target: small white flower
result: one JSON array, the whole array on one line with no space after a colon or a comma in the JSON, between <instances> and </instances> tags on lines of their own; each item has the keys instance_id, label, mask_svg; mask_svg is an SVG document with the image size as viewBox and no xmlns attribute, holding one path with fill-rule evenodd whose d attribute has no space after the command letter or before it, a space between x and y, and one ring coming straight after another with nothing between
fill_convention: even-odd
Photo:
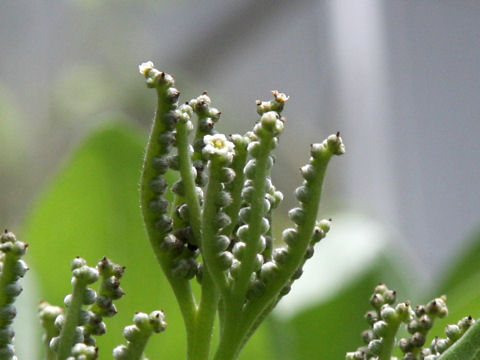
<instances>
[{"instance_id":1,"label":"small white flower","mask_svg":"<svg viewBox=\"0 0 480 360\"><path fill-rule=\"evenodd\" d=\"M152 61L148 61L139 65L139 71L142 75L147 76L148 72L155 67Z\"/></svg>"},{"instance_id":2,"label":"small white flower","mask_svg":"<svg viewBox=\"0 0 480 360\"><path fill-rule=\"evenodd\" d=\"M283 103L284 103L290 98L284 93L279 93L278 90L273 90L272 93L276 101Z\"/></svg>"},{"instance_id":3,"label":"small white flower","mask_svg":"<svg viewBox=\"0 0 480 360\"><path fill-rule=\"evenodd\" d=\"M230 161L232 160L234 152L234 146L235 146L232 142L228 141L224 134L216 134L212 135L205 135L204 138L205 147L203 149L203 153L209 156L214 155L218 155L226 158Z\"/></svg>"}]
</instances>

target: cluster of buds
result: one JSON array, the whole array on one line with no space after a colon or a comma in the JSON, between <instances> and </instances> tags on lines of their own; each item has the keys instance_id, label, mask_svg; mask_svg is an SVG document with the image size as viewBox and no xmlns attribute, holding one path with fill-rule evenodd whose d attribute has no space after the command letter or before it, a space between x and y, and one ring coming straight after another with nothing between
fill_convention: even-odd
<instances>
[{"instance_id":1,"label":"cluster of buds","mask_svg":"<svg viewBox=\"0 0 480 360\"><path fill-rule=\"evenodd\" d=\"M396 345L403 354L401 360L435 360L466 332L465 331L475 322L471 317L464 318L456 325L448 325L446 329L447 339L434 338L430 347L424 347L429 332L433 325L436 318L443 318L449 313L446 304L446 297L442 296L432 300L425 305L418 305L413 309L408 302L396 304L396 292L387 288L384 284L379 284L370 299L370 303L374 310L369 311L364 315L370 327L361 334L365 345L352 352L346 353L346 360L377 360L381 359L398 360L392 354ZM395 340L401 323L405 324L406 329L410 336Z\"/></svg>"},{"instance_id":2,"label":"cluster of buds","mask_svg":"<svg viewBox=\"0 0 480 360\"><path fill-rule=\"evenodd\" d=\"M118 313L113 301L121 298L124 294L119 281L124 271L124 267L115 264L105 257L99 261L96 267L90 267L83 258L77 257L71 262L73 292L64 298L65 311L61 308L42 302L39 311L40 319L45 330L44 341L47 346L47 353L56 353L57 359L79 360L83 359L87 360L96 359L98 350L94 336L103 335L106 331L106 326L103 320L104 317L111 317ZM96 283L101 276L102 280L97 291L88 286Z\"/></svg>"},{"instance_id":3,"label":"cluster of buds","mask_svg":"<svg viewBox=\"0 0 480 360\"><path fill-rule=\"evenodd\" d=\"M16 309L13 304L17 296L23 291L19 279L23 277L28 269L28 267L22 259L29 245L17 240L14 234L6 230L0 236L0 359L16 359L13 343L14 334L12 323L16 315Z\"/></svg>"},{"instance_id":4,"label":"cluster of buds","mask_svg":"<svg viewBox=\"0 0 480 360\"><path fill-rule=\"evenodd\" d=\"M180 105L172 76L155 69L150 61L139 66L140 73L146 77L147 86L157 89L158 106L146 153L141 183L141 200L144 219L151 243L157 258L178 299L188 332L194 334L190 342L195 343L199 325L205 331L212 331L215 315L219 315L222 335L216 357L224 359L235 356L266 315L290 289L292 282L300 277L304 262L313 255L314 247L330 229L330 220L316 221L325 171L331 156L344 154L345 148L338 133L330 136L322 143L312 145L310 161L300 170L304 181L295 193L301 204L288 213L295 226L283 232L284 247L274 249L274 238L272 229L273 211L283 199L282 193L273 185L270 173L275 161L274 152L284 128L285 120L281 113L289 96L273 90L273 101L257 101L257 112L260 118L251 130L244 135L235 134L228 136L216 132L215 127L221 112L214 107L207 93ZM201 283L202 298L219 298L214 301L222 307L210 309L206 316L202 304L198 305L189 283L194 277ZM168 169L180 172L178 180L169 184L164 175ZM175 196L171 205L164 196L169 187ZM191 142L188 136L194 129L195 134ZM191 120L195 113L197 121L195 127ZM196 324L197 319L202 319L203 324Z\"/></svg>"},{"instance_id":5,"label":"cluster of buds","mask_svg":"<svg viewBox=\"0 0 480 360\"><path fill-rule=\"evenodd\" d=\"M154 333L159 333L165 330L167 325L165 321L165 317L163 311L157 310L149 314L138 312L133 316L134 325L125 326L123 333L124 338L127 340L127 345L121 345L116 347L113 351L113 358L116 360L122 360L141 359L146 344L150 336Z\"/></svg>"}]
</instances>

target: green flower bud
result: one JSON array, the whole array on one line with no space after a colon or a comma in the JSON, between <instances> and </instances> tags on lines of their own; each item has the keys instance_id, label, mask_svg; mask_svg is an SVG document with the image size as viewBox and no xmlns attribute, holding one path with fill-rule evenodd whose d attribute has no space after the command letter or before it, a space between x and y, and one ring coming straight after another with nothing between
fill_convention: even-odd
<instances>
[{"instance_id":1,"label":"green flower bud","mask_svg":"<svg viewBox=\"0 0 480 360\"><path fill-rule=\"evenodd\" d=\"M282 233L282 238L284 242L288 245L292 247L294 247L296 243L298 237L298 233L295 229L291 228L286 228Z\"/></svg>"},{"instance_id":2,"label":"green flower bud","mask_svg":"<svg viewBox=\"0 0 480 360\"><path fill-rule=\"evenodd\" d=\"M222 167L220 171L220 181L224 183L229 183L233 181L236 175L234 170L230 168L226 167Z\"/></svg>"},{"instance_id":3,"label":"green flower bud","mask_svg":"<svg viewBox=\"0 0 480 360\"><path fill-rule=\"evenodd\" d=\"M213 243L215 251L218 252L224 251L225 250L229 247L230 243L230 239L226 236L224 235L221 235L217 236Z\"/></svg>"},{"instance_id":4,"label":"green flower bud","mask_svg":"<svg viewBox=\"0 0 480 360\"><path fill-rule=\"evenodd\" d=\"M418 360L417 356L413 353L411 352L406 353L403 357L402 360Z\"/></svg>"},{"instance_id":5,"label":"green flower bud","mask_svg":"<svg viewBox=\"0 0 480 360\"><path fill-rule=\"evenodd\" d=\"M19 282L13 282L15 283L11 283L5 286L4 290L4 294L8 297L10 298L14 298L18 296L24 290Z\"/></svg>"},{"instance_id":6,"label":"green flower bud","mask_svg":"<svg viewBox=\"0 0 480 360\"><path fill-rule=\"evenodd\" d=\"M130 325L123 328L123 335L126 340L132 342L132 341L136 341L138 339L142 336L141 333L140 329L135 325Z\"/></svg>"},{"instance_id":7,"label":"green flower bud","mask_svg":"<svg viewBox=\"0 0 480 360\"><path fill-rule=\"evenodd\" d=\"M150 201L149 205L149 209L153 212L162 213L166 213L168 210L169 202L164 198L160 196L158 196L151 201Z\"/></svg>"},{"instance_id":8,"label":"green flower bud","mask_svg":"<svg viewBox=\"0 0 480 360\"><path fill-rule=\"evenodd\" d=\"M180 196L185 196L185 188L183 183L181 180L177 180L172 186L171 191L172 189L172 192Z\"/></svg>"},{"instance_id":9,"label":"green flower bud","mask_svg":"<svg viewBox=\"0 0 480 360\"><path fill-rule=\"evenodd\" d=\"M94 268L86 266L81 267L73 270L72 273L75 278L80 281L84 281L85 283L90 284L95 282L98 280L99 274L98 270Z\"/></svg>"},{"instance_id":10,"label":"green flower bud","mask_svg":"<svg viewBox=\"0 0 480 360\"><path fill-rule=\"evenodd\" d=\"M388 325L385 321L381 320L376 322L373 325L373 332L376 336L377 337L381 337L385 336L385 335L388 330Z\"/></svg>"},{"instance_id":11,"label":"green flower bud","mask_svg":"<svg viewBox=\"0 0 480 360\"><path fill-rule=\"evenodd\" d=\"M276 277L278 273L278 269L277 265L273 262L270 262L272 261L264 263L261 267L260 272L260 279L266 283L270 282L271 281Z\"/></svg>"},{"instance_id":12,"label":"green flower bud","mask_svg":"<svg viewBox=\"0 0 480 360\"><path fill-rule=\"evenodd\" d=\"M264 259L262 255L261 254L257 254L254 261L253 265L253 269L255 273L256 272L259 271L264 263Z\"/></svg>"},{"instance_id":13,"label":"green flower bud","mask_svg":"<svg viewBox=\"0 0 480 360\"><path fill-rule=\"evenodd\" d=\"M179 120L180 116L180 112L177 110L171 110L163 114L163 115L162 119L165 126L166 130L171 131L175 130L176 124Z\"/></svg>"},{"instance_id":14,"label":"green flower bud","mask_svg":"<svg viewBox=\"0 0 480 360\"><path fill-rule=\"evenodd\" d=\"M155 169L162 175L166 173L170 165L169 157L163 156L157 156L152 159L152 163L151 166Z\"/></svg>"},{"instance_id":15,"label":"green flower bud","mask_svg":"<svg viewBox=\"0 0 480 360\"><path fill-rule=\"evenodd\" d=\"M66 308L70 307L72 300L73 297L72 294L69 294L65 296L63 301Z\"/></svg>"},{"instance_id":16,"label":"green flower bud","mask_svg":"<svg viewBox=\"0 0 480 360\"><path fill-rule=\"evenodd\" d=\"M171 231L172 227L172 219L168 216L163 214L163 215L158 216L155 220L154 225L155 229L161 232L167 232Z\"/></svg>"},{"instance_id":17,"label":"green flower bud","mask_svg":"<svg viewBox=\"0 0 480 360\"><path fill-rule=\"evenodd\" d=\"M252 300L257 298L261 296L264 292L265 290L265 286L262 282L258 280L254 280L250 286L247 292L246 296L248 300Z\"/></svg>"},{"instance_id":18,"label":"green flower bud","mask_svg":"<svg viewBox=\"0 0 480 360\"><path fill-rule=\"evenodd\" d=\"M249 222L249 217L251 212L251 208L248 206L244 207L239 210L239 216L242 221L246 223Z\"/></svg>"},{"instance_id":19,"label":"green flower bud","mask_svg":"<svg viewBox=\"0 0 480 360\"><path fill-rule=\"evenodd\" d=\"M29 268L25 262L22 260L20 259L15 262L15 263L12 270L14 276L15 275L17 277L23 277L25 274L29 269Z\"/></svg>"},{"instance_id":20,"label":"green flower bud","mask_svg":"<svg viewBox=\"0 0 480 360\"><path fill-rule=\"evenodd\" d=\"M244 168L244 172L245 176L249 179L254 179L256 171L256 161L253 159L252 159L248 161Z\"/></svg>"},{"instance_id":21,"label":"green flower bud","mask_svg":"<svg viewBox=\"0 0 480 360\"><path fill-rule=\"evenodd\" d=\"M141 329L149 329L149 318L148 314L141 312L136 312L133 317L133 321L138 328Z\"/></svg>"},{"instance_id":22,"label":"green flower bud","mask_svg":"<svg viewBox=\"0 0 480 360\"><path fill-rule=\"evenodd\" d=\"M447 337L453 341L455 341L461 337L462 333L459 326L457 325L447 325L445 331Z\"/></svg>"},{"instance_id":23,"label":"green flower bud","mask_svg":"<svg viewBox=\"0 0 480 360\"><path fill-rule=\"evenodd\" d=\"M427 333L425 332L429 330L432 328L433 324L433 319L428 316L427 314L423 315L418 319L419 329L423 331L421 332Z\"/></svg>"},{"instance_id":24,"label":"green flower bud","mask_svg":"<svg viewBox=\"0 0 480 360\"><path fill-rule=\"evenodd\" d=\"M370 300L370 304L376 309L380 309L385 302L383 297L382 295L378 293L374 293L371 297Z\"/></svg>"},{"instance_id":25,"label":"green flower bud","mask_svg":"<svg viewBox=\"0 0 480 360\"><path fill-rule=\"evenodd\" d=\"M375 335L373 331L374 330L369 329L364 331L363 331L361 335L364 342L364 343L368 345L368 343L374 339L375 339Z\"/></svg>"},{"instance_id":26,"label":"green flower bud","mask_svg":"<svg viewBox=\"0 0 480 360\"><path fill-rule=\"evenodd\" d=\"M62 313L55 318L54 323L55 328L60 331L63 327L65 323L65 317Z\"/></svg>"},{"instance_id":27,"label":"green flower bud","mask_svg":"<svg viewBox=\"0 0 480 360\"><path fill-rule=\"evenodd\" d=\"M128 353L128 349L126 345L119 345L113 349L113 358L116 360L127 360L129 357Z\"/></svg>"},{"instance_id":28,"label":"green flower bud","mask_svg":"<svg viewBox=\"0 0 480 360\"><path fill-rule=\"evenodd\" d=\"M229 216L225 213L224 212L220 212L216 214L215 222L219 229L221 229L231 224L231 220Z\"/></svg>"},{"instance_id":29,"label":"green flower bud","mask_svg":"<svg viewBox=\"0 0 480 360\"><path fill-rule=\"evenodd\" d=\"M53 337L50 341L49 346L51 350L56 351L58 350L60 341L60 337L56 336L58 337Z\"/></svg>"},{"instance_id":30,"label":"green flower bud","mask_svg":"<svg viewBox=\"0 0 480 360\"><path fill-rule=\"evenodd\" d=\"M240 241L235 243L232 249L232 253L234 254L235 258L241 261L243 256L245 252L246 244L243 242Z\"/></svg>"},{"instance_id":31,"label":"green flower bud","mask_svg":"<svg viewBox=\"0 0 480 360\"><path fill-rule=\"evenodd\" d=\"M237 230L237 235L240 240L245 241L248 239L249 229L248 225L241 225Z\"/></svg>"},{"instance_id":32,"label":"green flower bud","mask_svg":"<svg viewBox=\"0 0 480 360\"><path fill-rule=\"evenodd\" d=\"M233 259L232 264L230 267L230 275L233 277L231 278L237 279L239 275L241 267L241 262L236 259Z\"/></svg>"},{"instance_id":33,"label":"green flower bud","mask_svg":"<svg viewBox=\"0 0 480 360\"><path fill-rule=\"evenodd\" d=\"M260 155L261 151L261 146L259 141L253 141L248 144L247 149L248 152L252 157L256 158Z\"/></svg>"},{"instance_id":34,"label":"green flower bud","mask_svg":"<svg viewBox=\"0 0 480 360\"><path fill-rule=\"evenodd\" d=\"M372 310L373 311L369 311L365 314L365 318L367 322L369 325L373 326L373 324L379 320L379 318L377 312Z\"/></svg>"},{"instance_id":35,"label":"green flower bud","mask_svg":"<svg viewBox=\"0 0 480 360\"><path fill-rule=\"evenodd\" d=\"M248 203L252 203L252 202L254 199L255 195L255 191L253 187L251 186L247 186L242 189L242 194L241 192L242 199Z\"/></svg>"},{"instance_id":36,"label":"green flower bud","mask_svg":"<svg viewBox=\"0 0 480 360\"><path fill-rule=\"evenodd\" d=\"M332 154L337 155L341 155L345 153L345 147L340 136L339 137L339 133L336 134L332 135L331 135L327 138L326 143L327 147Z\"/></svg>"},{"instance_id":37,"label":"green flower bud","mask_svg":"<svg viewBox=\"0 0 480 360\"><path fill-rule=\"evenodd\" d=\"M448 309L445 303L445 299L443 298L436 298L428 303L425 308L427 314L431 316L437 316L441 318L445 317L448 313Z\"/></svg>"},{"instance_id":38,"label":"green flower bud","mask_svg":"<svg viewBox=\"0 0 480 360\"><path fill-rule=\"evenodd\" d=\"M414 333L411 339L412 346L418 348L422 347L425 343L426 339L425 335L419 332L415 332L417 333Z\"/></svg>"},{"instance_id":39,"label":"green flower bud","mask_svg":"<svg viewBox=\"0 0 480 360\"><path fill-rule=\"evenodd\" d=\"M160 195L164 194L166 190L168 185L166 179L160 176L156 177L150 182L150 187L152 191Z\"/></svg>"},{"instance_id":40,"label":"green flower bud","mask_svg":"<svg viewBox=\"0 0 480 360\"><path fill-rule=\"evenodd\" d=\"M317 175L315 169L312 165L308 164L303 166L300 169L302 177L308 182L309 181L313 181Z\"/></svg>"},{"instance_id":41,"label":"green flower bud","mask_svg":"<svg viewBox=\"0 0 480 360\"><path fill-rule=\"evenodd\" d=\"M468 316L463 318L458 322L458 324L459 328L464 332L470 328L475 322L475 321L472 316Z\"/></svg>"},{"instance_id":42,"label":"green flower bud","mask_svg":"<svg viewBox=\"0 0 480 360\"><path fill-rule=\"evenodd\" d=\"M217 108L211 107L210 106L208 113L209 117L211 117L214 122L217 122L220 118L221 113Z\"/></svg>"},{"instance_id":43,"label":"green flower bud","mask_svg":"<svg viewBox=\"0 0 480 360\"><path fill-rule=\"evenodd\" d=\"M90 288L86 288L83 295L83 304L88 305L95 303L97 295L96 291Z\"/></svg>"},{"instance_id":44,"label":"green flower bud","mask_svg":"<svg viewBox=\"0 0 480 360\"><path fill-rule=\"evenodd\" d=\"M277 248L273 250L273 258L276 263L280 265L284 264L287 260L288 256L288 252L286 248Z\"/></svg>"},{"instance_id":45,"label":"green flower bud","mask_svg":"<svg viewBox=\"0 0 480 360\"><path fill-rule=\"evenodd\" d=\"M302 208L298 207L290 210L288 213L289 218L296 224L299 225L303 223L306 217L305 213Z\"/></svg>"},{"instance_id":46,"label":"green flower bud","mask_svg":"<svg viewBox=\"0 0 480 360\"><path fill-rule=\"evenodd\" d=\"M190 258L185 258L187 259L181 259L177 260L172 264L171 271L173 276L179 278L189 279L193 278L196 274L198 265L197 265L196 261Z\"/></svg>"},{"instance_id":47,"label":"green flower bud","mask_svg":"<svg viewBox=\"0 0 480 360\"><path fill-rule=\"evenodd\" d=\"M162 240L160 244L161 249L164 251L172 253L172 255L177 256L181 254L184 249L184 244L180 241L172 234L167 234Z\"/></svg>"},{"instance_id":48,"label":"green flower bud","mask_svg":"<svg viewBox=\"0 0 480 360\"><path fill-rule=\"evenodd\" d=\"M296 280L300 278L303 273L303 269L301 267L299 268L294 272L292 276L292 280Z\"/></svg>"},{"instance_id":49,"label":"green flower bud","mask_svg":"<svg viewBox=\"0 0 480 360\"><path fill-rule=\"evenodd\" d=\"M270 224L267 218L263 217L261 220L260 225L260 230L261 234L263 234L267 233L270 228Z\"/></svg>"},{"instance_id":50,"label":"green flower bud","mask_svg":"<svg viewBox=\"0 0 480 360\"><path fill-rule=\"evenodd\" d=\"M304 258L306 259L310 259L314 254L314 247L312 246L308 246L305 253Z\"/></svg>"},{"instance_id":51,"label":"green flower bud","mask_svg":"<svg viewBox=\"0 0 480 360\"><path fill-rule=\"evenodd\" d=\"M165 330L167 326L167 324L165 321L165 316L163 312L159 310L158 310L151 312L149 315L149 319L151 327L154 332L159 333Z\"/></svg>"},{"instance_id":52,"label":"green flower bud","mask_svg":"<svg viewBox=\"0 0 480 360\"><path fill-rule=\"evenodd\" d=\"M219 207L224 207L229 206L232 201L232 199L231 194L225 191L219 191L216 195L215 204Z\"/></svg>"},{"instance_id":53,"label":"green flower bud","mask_svg":"<svg viewBox=\"0 0 480 360\"><path fill-rule=\"evenodd\" d=\"M14 331L13 331L12 327L8 327L6 328L0 329L0 344L6 344L11 343L15 335Z\"/></svg>"},{"instance_id":54,"label":"green flower bud","mask_svg":"<svg viewBox=\"0 0 480 360\"><path fill-rule=\"evenodd\" d=\"M74 258L71 263L71 269L72 271L75 269L79 268L83 266L86 266L87 264L86 260L78 256Z\"/></svg>"},{"instance_id":55,"label":"green flower bud","mask_svg":"<svg viewBox=\"0 0 480 360\"><path fill-rule=\"evenodd\" d=\"M395 310L401 321L405 321L409 320L412 314L411 315L411 311L409 302L403 302L405 303L400 303L396 306ZM388 294L389 293L385 293L384 296Z\"/></svg>"},{"instance_id":56,"label":"green flower bud","mask_svg":"<svg viewBox=\"0 0 480 360\"><path fill-rule=\"evenodd\" d=\"M227 251L223 251L225 252L220 253L218 257L218 261L219 265L222 270L227 270L232 265L234 257L232 253Z\"/></svg>"},{"instance_id":57,"label":"green flower bud","mask_svg":"<svg viewBox=\"0 0 480 360\"><path fill-rule=\"evenodd\" d=\"M180 95L180 93L178 89L171 87L167 89L166 97L167 101L168 101L173 104L177 102Z\"/></svg>"},{"instance_id":58,"label":"green flower bud","mask_svg":"<svg viewBox=\"0 0 480 360\"><path fill-rule=\"evenodd\" d=\"M274 136L276 136L280 134L283 130L284 125L283 124L278 113L274 111L271 111L264 113L261 117L260 121L262 128L266 130ZM256 134L259 135L260 137L260 134Z\"/></svg>"},{"instance_id":59,"label":"green flower bud","mask_svg":"<svg viewBox=\"0 0 480 360\"><path fill-rule=\"evenodd\" d=\"M295 193L296 198L301 202L304 203L308 201L310 197L310 192L308 187L306 186L301 186L296 188Z\"/></svg>"},{"instance_id":60,"label":"green flower bud","mask_svg":"<svg viewBox=\"0 0 480 360\"><path fill-rule=\"evenodd\" d=\"M280 291L280 296L284 296L288 294L291 290L291 286L289 285L287 285L283 287Z\"/></svg>"},{"instance_id":61,"label":"green flower bud","mask_svg":"<svg viewBox=\"0 0 480 360\"><path fill-rule=\"evenodd\" d=\"M157 142L161 145L161 149L158 149L164 154L169 153L175 141L175 138L172 132L165 132L160 134L157 138Z\"/></svg>"},{"instance_id":62,"label":"green flower bud","mask_svg":"<svg viewBox=\"0 0 480 360\"><path fill-rule=\"evenodd\" d=\"M88 323L90 318L90 315L88 311L87 310L81 309L79 315L78 321L78 325L84 325Z\"/></svg>"},{"instance_id":63,"label":"green flower bud","mask_svg":"<svg viewBox=\"0 0 480 360\"><path fill-rule=\"evenodd\" d=\"M368 345L368 349L370 353L375 355L379 355L382 349L382 347L383 343L381 339L373 339Z\"/></svg>"},{"instance_id":64,"label":"green flower bud","mask_svg":"<svg viewBox=\"0 0 480 360\"><path fill-rule=\"evenodd\" d=\"M401 338L398 342L398 345L400 349L403 353L406 353L412 350L413 347L411 342L410 339L405 338Z\"/></svg>"},{"instance_id":65,"label":"green flower bud","mask_svg":"<svg viewBox=\"0 0 480 360\"><path fill-rule=\"evenodd\" d=\"M214 120L211 118L207 117L202 119L201 120L198 125L201 132L209 134L213 132L212 131L214 126Z\"/></svg>"},{"instance_id":66,"label":"green flower bud","mask_svg":"<svg viewBox=\"0 0 480 360\"><path fill-rule=\"evenodd\" d=\"M386 321L388 323L390 323L397 320L397 313L394 308L386 304L382 306L380 314L382 319ZM379 296L382 296L380 295L376 294Z\"/></svg>"},{"instance_id":67,"label":"green flower bud","mask_svg":"<svg viewBox=\"0 0 480 360\"><path fill-rule=\"evenodd\" d=\"M437 352L441 354L447 350L450 346L451 344L451 340L449 339L441 339L437 338L433 341L435 342L434 346L432 346Z\"/></svg>"}]
</instances>

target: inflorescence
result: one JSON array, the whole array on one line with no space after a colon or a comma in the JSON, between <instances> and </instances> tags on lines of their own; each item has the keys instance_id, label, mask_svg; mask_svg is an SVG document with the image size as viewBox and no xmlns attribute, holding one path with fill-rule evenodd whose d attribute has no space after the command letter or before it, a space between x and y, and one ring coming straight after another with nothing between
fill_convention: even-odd
<instances>
[{"instance_id":1,"label":"inflorescence","mask_svg":"<svg viewBox=\"0 0 480 360\"><path fill-rule=\"evenodd\" d=\"M144 76L148 87L157 89L158 105L145 159L141 185L141 199L144 218L153 249L175 293L185 320L188 344L187 354L196 349L207 359L213 323L217 313L220 321L220 341L215 358L225 360L235 358L244 344L281 297L288 293L293 282L301 276L304 262L313 255L314 247L330 230L330 220L316 221L325 171L331 156L344 154L345 148L338 133L330 136L323 142L311 145L309 162L301 168L303 184L294 192L300 204L289 212L289 217L295 226L283 230L283 246L275 247L273 228L273 212L284 197L273 184L270 173L275 161L274 151L278 144L285 122L282 112L288 96L275 90L271 101L257 101L257 112L260 117L251 131L243 135L235 134L228 136L216 132L215 126L221 115L206 92L196 98L179 105L179 91L175 88L172 76L157 70L151 61L139 65L140 73ZM195 278L201 284L202 294L199 302L193 295L190 280ZM166 171L178 171L178 180L170 185L165 178ZM165 194L169 189L176 195L172 203L166 200ZM208 334L198 334L199 327ZM195 114L196 126L192 123Z\"/></svg>"},{"instance_id":2,"label":"inflorescence","mask_svg":"<svg viewBox=\"0 0 480 360\"><path fill-rule=\"evenodd\" d=\"M463 318L456 324L448 325L445 329L446 338L440 338L436 337L431 341L430 346L425 346L428 334L433 325L436 318L444 318L448 313L445 295L432 300L425 305L419 305L412 309L410 302L396 303L396 291L388 289L384 284L379 284L370 299L370 303L373 309L365 314L365 318L370 327L361 334L365 345L352 352L346 353L346 360L398 360L392 355L397 347L402 354L401 360L435 360L456 342L476 321L470 316ZM404 337L397 340L396 337L402 322L410 336Z\"/></svg>"}]
</instances>

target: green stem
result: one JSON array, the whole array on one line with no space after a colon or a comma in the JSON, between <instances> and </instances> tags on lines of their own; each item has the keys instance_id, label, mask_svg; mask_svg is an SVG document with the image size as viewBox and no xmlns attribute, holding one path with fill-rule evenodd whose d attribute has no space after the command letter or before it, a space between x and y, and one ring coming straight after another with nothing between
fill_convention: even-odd
<instances>
[{"instance_id":1,"label":"green stem","mask_svg":"<svg viewBox=\"0 0 480 360\"><path fill-rule=\"evenodd\" d=\"M391 360L392 352L394 347L395 337L398 331L401 321L400 319L390 321L385 333L382 338L382 342L380 354L378 354L378 360Z\"/></svg>"},{"instance_id":2,"label":"green stem","mask_svg":"<svg viewBox=\"0 0 480 360\"><path fill-rule=\"evenodd\" d=\"M235 178L231 183L227 185L227 189L230 193L232 200L231 204L225 209L225 213L230 217L231 223L222 230L222 234L230 237L234 228L238 223L239 214L238 214L241 207L241 194L243 187L245 176L243 171L248 155L246 144L239 141L235 143L235 155L231 167L235 173Z\"/></svg>"},{"instance_id":3,"label":"green stem","mask_svg":"<svg viewBox=\"0 0 480 360\"><path fill-rule=\"evenodd\" d=\"M195 180L192 171L192 165L188 148L189 147L188 140L188 132L187 123L180 121L177 124L177 131L176 140L178 152L181 178L184 186L186 201L189 211L189 221L192 228L195 239L198 245L201 246L201 211L196 191Z\"/></svg>"},{"instance_id":4,"label":"green stem","mask_svg":"<svg viewBox=\"0 0 480 360\"><path fill-rule=\"evenodd\" d=\"M315 177L311 180L309 185L311 192L308 202L304 203L303 208L305 215L305 219L298 227L298 233L295 246L289 247L289 255L284 264L278 267L278 273L275 277L272 282L267 285L264 293L258 298L248 303L244 311L244 316L242 320L242 332L241 337L245 336L249 329L256 320L268 306L278 295L283 286L287 283L293 274L303 262L306 249L309 245L317 216L322 190L322 186L327 166L332 154L331 152L326 150L317 158L312 160L311 164L315 167Z\"/></svg>"},{"instance_id":5,"label":"green stem","mask_svg":"<svg viewBox=\"0 0 480 360\"><path fill-rule=\"evenodd\" d=\"M71 302L65 315L65 322L60 333L59 347L57 353L57 360L63 360L70 356L72 348L74 345L74 341L76 329L79 322L80 313L83 302L83 295L88 284L76 278L73 289Z\"/></svg>"},{"instance_id":6,"label":"green stem","mask_svg":"<svg viewBox=\"0 0 480 360\"><path fill-rule=\"evenodd\" d=\"M151 165L155 156L162 152L159 144L156 140L166 129L161 117L172 107L165 99L165 95L166 89L157 89L158 97L157 109L152 129L148 140L141 180L141 203L142 211L146 228L153 251L173 290L183 316L187 334L187 339L191 338L193 330L193 321L196 307L193 292L187 279L174 278L171 273L171 264L172 260L171 256L163 251L160 246L162 240L166 233L160 232L154 228L155 215L149 209L149 202L156 195L150 188L151 181L157 176L157 172Z\"/></svg>"},{"instance_id":7,"label":"green stem","mask_svg":"<svg viewBox=\"0 0 480 360\"><path fill-rule=\"evenodd\" d=\"M257 254L261 234L261 223L263 219L264 211L264 201L266 190L266 180L269 174L269 170L267 166L267 162L270 151L272 142L272 137L261 138L260 144L261 148L258 156L255 160L256 166L255 176L253 180L253 186L254 190L250 205L251 206L248 225L248 240L246 244L245 252L242 258L240 270L238 278L234 285L233 296L244 299L246 294L252 272L253 272L255 259Z\"/></svg>"},{"instance_id":8,"label":"green stem","mask_svg":"<svg viewBox=\"0 0 480 360\"><path fill-rule=\"evenodd\" d=\"M208 271L212 277L214 282L224 296L228 293L228 288L227 279L224 270L219 265L218 259L219 253L215 246L216 237L218 236L218 229L215 220L218 210L216 203L216 199L221 188L220 173L222 166L221 160L214 157L210 162L209 169L209 179L204 202L202 223L203 243L202 254L204 257L204 264Z\"/></svg>"},{"instance_id":9,"label":"green stem","mask_svg":"<svg viewBox=\"0 0 480 360\"><path fill-rule=\"evenodd\" d=\"M439 360L476 360L480 358L480 319L475 322L467 332L448 349L437 359Z\"/></svg>"},{"instance_id":10,"label":"green stem","mask_svg":"<svg viewBox=\"0 0 480 360\"><path fill-rule=\"evenodd\" d=\"M152 334L152 331L147 331L143 330L138 334L142 336L138 336L135 340L128 343L128 360L139 360L144 358L143 355L144 351L149 339Z\"/></svg>"},{"instance_id":11,"label":"green stem","mask_svg":"<svg viewBox=\"0 0 480 360\"><path fill-rule=\"evenodd\" d=\"M190 341L187 353L187 360L208 360L209 356L210 347L212 339L214 323L218 304L218 293L214 283L207 269L205 269L203 274L202 287L202 294L195 321L195 329L192 340Z\"/></svg>"}]
</instances>

